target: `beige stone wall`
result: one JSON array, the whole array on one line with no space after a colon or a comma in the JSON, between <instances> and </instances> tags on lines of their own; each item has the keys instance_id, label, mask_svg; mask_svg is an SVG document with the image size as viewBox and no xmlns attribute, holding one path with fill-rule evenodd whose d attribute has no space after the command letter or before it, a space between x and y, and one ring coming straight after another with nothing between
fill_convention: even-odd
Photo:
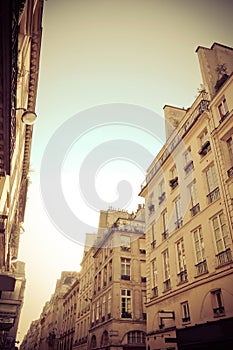
<instances>
[{"instance_id":1,"label":"beige stone wall","mask_svg":"<svg viewBox=\"0 0 233 350\"><path fill-rule=\"evenodd\" d=\"M226 142L233 135L232 116L233 101L232 97L233 81L231 75L217 92L212 88L217 76L212 76L212 83L210 77L210 69L213 74L217 65L225 60L228 65L228 73L232 69L233 51L215 44L211 49L200 48L198 52L200 59L203 76L213 97L209 104L209 108L199 109L208 96L201 93L197 98L157 156L148 170L147 183L141 193L145 197L146 217L147 280L147 322L148 344L152 348L166 348L170 345L164 342L165 337L176 337L175 329L231 317L233 316L232 297L233 290L232 259L232 195L231 191L232 177L228 171L232 166ZM202 252L202 258L197 259L197 245L194 240L194 233L201 227L202 240L199 246ZM224 98L227 102L229 112L221 119L219 113L219 105ZM223 241L222 230L224 237L224 243L217 243L213 223L220 219L221 214L222 226L218 223L218 235ZM207 174L214 165L216 175L211 175L207 182ZM187 301L189 308L188 317L184 317L184 305ZM180 197L180 209L175 208L175 201ZM164 253L167 249L169 258L165 261ZM168 318L163 318L161 310L165 311ZM164 212L167 212L166 226L164 222ZM153 272L156 258L157 274ZM165 193L161 197L161 184L164 180L162 188ZM195 182L195 193L190 189ZM171 182L172 178L176 179L174 187ZM220 294L218 303L215 292ZM169 267L165 268L165 263L168 259ZM207 73L206 61L210 65ZM173 141L176 146L172 149ZM180 141L175 140L180 136ZM158 161L160 166L156 168Z\"/></svg>"}]
</instances>

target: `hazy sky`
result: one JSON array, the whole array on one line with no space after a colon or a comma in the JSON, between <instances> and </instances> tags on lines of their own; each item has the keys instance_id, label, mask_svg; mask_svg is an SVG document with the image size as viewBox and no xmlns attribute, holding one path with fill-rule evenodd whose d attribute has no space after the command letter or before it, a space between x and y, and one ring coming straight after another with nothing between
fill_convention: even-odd
<instances>
[{"instance_id":1,"label":"hazy sky","mask_svg":"<svg viewBox=\"0 0 233 350\"><path fill-rule=\"evenodd\" d=\"M164 104L188 108L197 96L197 90L202 83L196 51L198 45L210 47L215 41L233 47L232 35L233 31L232 13L233 5L230 1L197 0L193 1L175 0L47 0L44 5L42 50L41 54L39 87L37 103L38 119L34 127L30 177L32 182L29 189L24 228L25 232L21 237L19 258L26 262L27 282L24 307L22 312L18 338L22 338L32 321L38 318L45 302L49 299L62 270L78 270L82 254L82 246L67 239L51 221L41 197L40 180L41 160L49 142L58 127L63 128L63 123L87 108L114 103L125 103L143 107L153 111L162 117ZM128 140L142 144L155 155L162 144L163 136L158 133L157 138L143 132L143 128L137 130L128 125L106 125L100 128L95 128L71 145L63 164L62 184L65 197L72 211L93 226L98 224L98 212L90 207L77 189L79 167L86 158L89 151L114 138ZM144 178L143 169L128 160L119 159L112 162L101 163L95 177L98 195L106 201L113 201L117 182L123 178L130 181L135 193L131 203L127 206L130 210L134 209L141 183ZM59 146L56 154L59 159ZM62 137L59 142L63 143Z\"/></svg>"}]
</instances>

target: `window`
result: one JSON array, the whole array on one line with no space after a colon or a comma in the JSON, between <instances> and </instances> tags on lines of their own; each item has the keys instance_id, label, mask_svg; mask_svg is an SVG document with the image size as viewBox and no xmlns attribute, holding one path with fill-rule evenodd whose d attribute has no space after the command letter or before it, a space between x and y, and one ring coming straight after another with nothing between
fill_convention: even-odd
<instances>
[{"instance_id":1,"label":"window","mask_svg":"<svg viewBox=\"0 0 233 350\"><path fill-rule=\"evenodd\" d=\"M209 203L211 203L220 197L220 193L219 190L217 177L214 164L213 164L207 169L206 174L207 184L209 193L207 196Z\"/></svg>"},{"instance_id":2,"label":"window","mask_svg":"<svg viewBox=\"0 0 233 350\"><path fill-rule=\"evenodd\" d=\"M187 301L186 301L182 303L181 302L182 317L182 321L183 323L190 322L190 316L189 305Z\"/></svg>"},{"instance_id":3,"label":"window","mask_svg":"<svg viewBox=\"0 0 233 350\"><path fill-rule=\"evenodd\" d=\"M92 314L91 318L92 326L94 325L95 319L95 305L93 302L92 307Z\"/></svg>"},{"instance_id":4,"label":"window","mask_svg":"<svg viewBox=\"0 0 233 350\"><path fill-rule=\"evenodd\" d=\"M229 157L231 166L233 166L233 141L231 136L226 142L227 142L227 145Z\"/></svg>"},{"instance_id":5,"label":"window","mask_svg":"<svg viewBox=\"0 0 233 350\"><path fill-rule=\"evenodd\" d=\"M154 206L153 201L154 193L152 192L149 196L148 204L149 214L152 214L154 211Z\"/></svg>"},{"instance_id":6,"label":"window","mask_svg":"<svg viewBox=\"0 0 233 350\"><path fill-rule=\"evenodd\" d=\"M106 309L106 295L104 295L102 301L102 322L104 317L105 317Z\"/></svg>"},{"instance_id":7,"label":"window","mask_svg":"<svg viewBox=\"0 0 233 350\"><path fill-rule=\"evenodd\" d=\"M179 283L183 283L183 282L187 281L187 276L186 261L185 257L184 244L183 239L182 239L178 241L176 245L177 251L178 270L178 273Z\"/></svg>"},{"instance_id":8,"label":"window","mask_svg":"<svg viewBox=\"0 0 233 350\"><path fill-rule=\"evenodd\" d=\"M97 300L96 307L96 322L100 321L99 320L100 314L100 302L101 301Z\"/></svg>"},{"instance_id":9,"label":"window","mask_svg":"<svg viewBox=\"0 0 233 350\"><path fill-rule=\"evenodd\" d=\"M155 224L153 223L151 227L151 235L152 237L151 248L154 249L156 248L156 239L155 228Z\"/></svg>"},{"instance_id":10,"label":"window","mask_svg":"<svg viewBox=\"0 0 233 350\"><path fill-rule=\"evenodd\" d=\"M228 113L229 111L225 97L218 106L218 110L220 118L223 119Z\"/></svg>"},{"instance_id":11,"label":"window","mask_svg":"<svg viewBox=\"0 0 233 350\"><path fill-rule=\"evenodd\" d=\"M152 290L152 297L157 296L158 294L158 277L157 262L156 257L153 261L152 259L151 266L151 276L152 286L151 284Z\"/></svg>"},{"instance_id":12,"label":"window","mask_svg":"<svg viewBox=\"0 0 233 350\"><path fill-rule=\"evenodd\" d=\"M207 129L204 129L204 130L200 136L200 140L201 146L205 145L205 143L209 141L209 137Z\"/></svg>"},{"instance_id":13,"label":"window","mask_svg":"<svg viewBox=\"0 0 233 350\"><path fill-rule=\"evenodd\" d=\"M164 275L164 291L166 291L170 289L171 288L170 281L170 271L169 260L169 256L168 249L166 249L162 254L163 265Z\"/></svg>"},{"instance_id":14,"label":"window","mask_svg":"<svg viewBox=\"0 0 233 350\"><path fill-rule=\"evenodd\" d=\"M101 346L107 346L109 343L109 336L107 331L104 331L101 338Z\"/></svg>"},{"instance_id":15,"label":"window","mask_svg":"<svg viewBox=\"0 0 233 350\"><path fill-rule=\"evenodd\" d=\"M226 227L225 218L223 213L221 213L217 215L212 219L212 223L214 235L217 254L218 265L222 265L232 261L231 252L229 247L228 249L228 237Z\"/></svg>"},{"instance_id":16,"label":"window","mask_svg":"<svg viewBox=\"0 0 233 350\"><path fill-rule=\"evenodd\" d=\"M162 235L163 239L166 239L168 235L168 223L167 210L165 210L162 214L162 219L163 231Z\"/></svg>"},{"instance_id":17,"label":"window","mask_svg":"<svg viewBox=\"0 0 233 350\"><path fill-rule=\"evenodd\" d=\"M121 249L125 251L129 251L130 249L130 237L125 235L121 235L120 237L121 245Z\"/></svg>"},{"instance_id":18,"label":"window","mask_svg":"<svg viewBox=\"0 0 233 350\"><path fill-rule=\"evenodd\" d=\"M147 299L146 294L146 290L142 290L142 295L141 293L142 301L142 311L143 319L146 320L146 305Z\"/></svg>"},{"instance_id":19,"label":"window","mask_svg":"<svg viewBox=\"0 0 233 350\"><path fill-rule=\"evenodd\" d=\"M177 176L177 170L175 165L171 168L170 172L170 176L172 180L173 179Z\"/></svg>"},{"instance_id":20,"label":"window","mask_svg":"<svg viewBox=\"0 0 233 350\"><path fill-rule=\"evenodd\" d=\"M206 155L211 149L209 138L209 137L207 129L204 129L204 130L200 136L200 140L201 148L199 151L199 153L202 157Z\"/></svg>"},{"instance_id":21,"label":"window","mask_svg":"<svg viewBox=\"0 0 233 350\"><path fill-rule=\"evenodd\" d=\"M109 281L113 280L112 279L112 260L110 260L108 266L109 272L108 270L109 276Z\"/></svg>"},{"instance_id":22,"label":"window","mask_svg":"<svg viewBox=\"0 0 233 350\"><path fill-rule=\"evenodd\" d=\"M175 207L176 223L175 221L176 228L180 228L183 224L182 216L181 211L181 200L179 196L175 201Z\"/></svg>"},{"instance_id":23,"label":"window","mask_svg":"<svg viewBox=\"0 0 233 350\"><path fill-rule=\"evenodd\" d=\"M159 184L159 196L158 201L159 199L159 204L161 204L165 199L166 195L165 190L166 192L165 187L165 180L163 179Z\"/></svg>"},{"instance_id":24,"label":"window","mask_svg":"<svg viewBox=\"0 0 233 350\"><path fill-rule=\"evenodd\" d=\"M140 264L140 270L141 278L141 282L146 282L146 265L145 261L142 261L141 259Z\"/></svg>"},{"instance_id":25,"label":"window","mask_svg":"<svg viewBox=\"0 0 233 350\"><path fill-rule=\"evenodd\" d=\"M140 254L146 254L146 243L144 238L140 238L139 241L139 250Z\"/></svg>"},{"instance_id":26,"label":"window","mask_svg":"<svg viewBox=\"0 0 233 350\"><path fill-rule=\"evenodd\" d=\"M197 189L196 182L191 182L193 183L189 186L189 190L191 199L191 207L190 212L191 210L191 215L194 216L200 211L200 206L198 202Z\"/></svg>"},{"instance_id":27,"label":"window","mask_svg":"<svg viewBox=\"0 0 233 350\"><path fill-rule=\"evenodd\" d=\"M98 274L98 291L100 291L101 287L101 270Z\"/></svg>"},{"instance_id":28,"label":"window","mask_svg":"<svg viewBox=\"0 0 233 350\"><path fill-rule=\"evenodd\" d=\"M105 287L107 283L107 265L105 265L103 271L103 286Z\"/></svg>"},{"instance_id":29,"label":"window","mask_svg":"<svg viewBox=\"0 0 233 350\"><path fill-rule=\"evenodd\" d=\"M195 251L196 258L196 262L199 263L203 261L204 259L204 244L203 239L202 228L200 227L195 230L194 229L193 235Z\"/></svg>"},{"instance_id":30,"label":"window","mask_svg":"<svg viewBox=\"0 0 233 350\"><path fill-rule=\"evenodd\" d=\"M121 258L121 279L128 280L130 280L130 259L125 258Z\"/></svg>"},{"instance_id":31,"label":"window","mask_svg":"<svg viewBox=\"0 0 233 350\"><path fill-rule=\"evenodd\" d=\"M126 289L122 289L124 290L121 290L121 317L124 318L132 318L131 299L131 291Z\"/></svg>"},{"instance_id":32,"label":"window","mask_svg":"<svg viewBox=\"0 0 233 350\"><path fill-rule=\"evenodd\" d=\"M213 310L214 317L217 317L225 315L225 311L223 303L223 299L221 289L217 289L212 291L211 290L211 295Z\"/></svg>"},{"instance_id":33,"label":"window","mask_svg":"<svg viewBox=\"0 0 233 350\"><path fill-rule=\"evenodd\" d=\"M128 332L127 336L127 340L128 344L145 344L146 342L146 340L145 333L141 331L132 331Z\"/></svg>"},{"instance_id":34,"label":"window","mask_svg":"<svg viewBox=\"0 0 233 350\"><path fill-rule=\"evenodd\" d=\"M196 271L197 275L200 275L207 272L207 264L205 258L204 244L203 237L202 229L203 228L199 227L193 231L194 248L195 252L196 262Z\"/></svg>"},{"instance_id":35,"label":"window","mask_svg":"<svg viewBox=\"0 0 233 350\"><path fill-rule=\"evenodd\" d=\"M191 149L190 146L184 154L184 169L186 174L188 174L193 170L194 166L191 154Z\"/></svg>"},{"instance_id":36,"label":"window","mask_svg":"<svg viewBox=\"0 0 233 350\"><path fill-rule=\"evenodd\" d=\"M231 136L226 142L227 144L228 153L229 157L229 163L228 161L229 167L229 168L227 172L228 174L228 178L233 177L233 140Z\"/></svg>"},{"instance_id":37,"label":"window","mask_svg":"<svg viewBox=\"0 0 233 350\"><path fill-rule=\"evenodd\" d=\"M107 311L109 317L111 314L111 291L108 292L108 296Z\"/></svg>"},{"instance_id":38,"label":"window","mask_svg":"<svg viewBox=\"0 0 233 350\"><path fill-rule=\"evenodd\" d=\"M91 339L91 344L90 345L91 349L92 349L96 348L97 344L96 337L94 334Z\"/></svg>"}]
</instances>

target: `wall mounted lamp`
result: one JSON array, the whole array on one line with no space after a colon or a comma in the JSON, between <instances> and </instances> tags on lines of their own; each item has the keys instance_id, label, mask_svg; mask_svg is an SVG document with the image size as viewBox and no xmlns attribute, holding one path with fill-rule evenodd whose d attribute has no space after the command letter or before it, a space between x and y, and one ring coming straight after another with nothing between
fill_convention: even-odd
<instances>
[{"instance_id":1,"label":"wall mounted lamp","mask_svg":"<svg viewBox=\"0 0 233 350\"><path fill-rule=\"evenodd\" d=\"M33 125L37 117L36 113L32 111L28 110L24 108L16 108L16 110L22 110L24 111L21 117L22 122L27 125Z\"/></svg>"}]
</instances>

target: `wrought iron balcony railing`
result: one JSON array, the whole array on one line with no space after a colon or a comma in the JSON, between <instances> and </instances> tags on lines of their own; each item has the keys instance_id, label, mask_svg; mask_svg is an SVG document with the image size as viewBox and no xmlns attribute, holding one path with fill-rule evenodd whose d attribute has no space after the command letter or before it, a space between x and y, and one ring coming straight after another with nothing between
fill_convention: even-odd
<instances>
[{"instance_id":1,"label":"wrought iron balcony railing","mask_svg":"<svg viewBox=\"0 0 233 350\"><path fill-rule=\"evenodd\" d=\"M209 204L213 202L219 198L220 198L220 194L219 187L216 188L207 195L207 196L209 203Z\"/></svg>"}]
</instances>

